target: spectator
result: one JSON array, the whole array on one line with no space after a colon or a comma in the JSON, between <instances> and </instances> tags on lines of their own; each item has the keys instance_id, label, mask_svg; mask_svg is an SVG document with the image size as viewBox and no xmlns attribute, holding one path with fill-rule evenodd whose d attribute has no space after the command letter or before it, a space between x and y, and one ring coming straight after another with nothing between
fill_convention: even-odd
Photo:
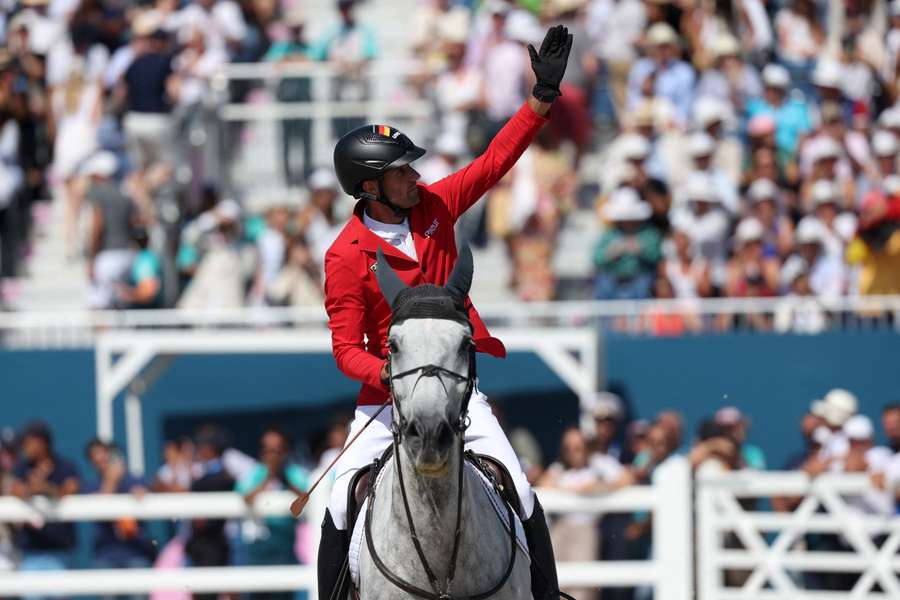
<instances>
[{"instance_id":1,"label":"spectator","mask_svg":"<svg viewBox=\"0 0 900 600\"><path fill-rule=\"evenodd\" d=\"M881 417L881 425L890 448L895 454L900 453L900 404L896 403L886 405L882 410Z\"/></svg>"},{"instance_id":2,"label":"spectator","mask_svg":"<svg viewBox=\"0 0 900 600\"><path fill-rule=\"evenodd\" d=\"M698 131L704 131L715 140L715 147L712 165L719 171L727 175L734 184L740 183L744 161L745 148L733 130L734 124L734 115L741 110L731 107L726 103L713 97L706 96L697 98L693 105L694 124Z\"/></svg>"},{"instance_id":3,"label":"spectator","mask_svg":"<svg viewBox=\"0 0 900 600\"><path fill-rule=\"evenodd\" d=\"M285 263L288 244L288 226L291 215L290 210L286 202L272 202L265 211L265 227L257 238L256 245L258 260L253 283L249 293L249 300L251 305L261 305L265 303L269 288L274 282Z\"/></svg>"},{"instance_id":4,"label":"spectator","mask_svg":"<svg viewBox=\"0 0 900 600\"><path fill-rule=\"evenodd\" d=\"M857 219L851 212L841 212L841 206L840 193L835 183L829 180L819 180L811 187L810 196L816 220L820 223L820 234L825 253L842 261L847 242L852 238L857 226Z\"/></svg>"},{"instance_id":5,"label":"spectator","mask_svg":"<svg viewBox=\"0 0 900 600\"><path fill-rule=\"evenodd\" d=\"M828 297L837 297L843 294L845 289L845 279L843 263L825 250L825 236L824 229L820 222L811 217L806 217L798 223L796 239L798 252L797 256L802 258L809 271L811 289L816 295Z\"/></svg>"},{"instance_id":6,"label":"spectator","mask_svg":"<svg viewBox=\"0 0 900 600\"><path fill-rule=\"evenodd\" d=\"M705 175L700 173L692 173L670 213L673 228L689 233L694 254L708 262L710 270L710 278L713 286L723 286L725 278L725 260L729 226L728 218L721 206L721 200L716 189Z\"/></svg>"},{"instance_id":7,"label":"spectator","mask_svg":"<svg viewBox=\"0 0 900 600\"><path fill-rule=\"evenodd\" d=\"M679 39L677 33L667 23L655 23L646 32L647 56L637 61L629 74L628 85L628 102L629 110L634 110L643 98L659 97L672 104L676 121L682 125L688 123L695 82L695 74L691 66L678 58L679 48Z\"/></svg>"},{"instance_id":8,"label":"spectator","mask_svg":"<svg viewBox=\"0 0 900 600\"><path fill-rule=\"evenodd\" d=\"M308 246L318 273L319 281L324 275L324 257L328 249L343 228L345 221L337 180L332 170L325 168L317 168L307 182L310 194L309 201L299 212L297 218L298 230L303 235Z\"/></svg>"},{"instance_id":9,"label":"spectator","mask_svg":"<svg viewBox=\"0 0 900 600\"><path fill-rule=\"evenodd\" d=\"M789 291L783 302L779 303L774 316L774 329L779 332L791 332L799 334L816 334L822 332L828 323L826 314L821 302L815 298L810 283L810 275L807 263L802 257L795 255L787 259L781 269L781 276L782 286Z\"/></svg>"},{"instance_id":10,"label":"spectator","mask_svg":"<svg viewBox=\"0 0 900 600\"><path fill-rule=\"evenodd\" d=\"M135 219L135 207L131 199L123 193L119 184L113 178L117 168L118 159L112 152L102 151L89 158L82 169L82 173L89 178L87 196L92 205L92 213L88 259L89 277L93 284L90 296L90 307L101 309L111 309L115 304L117 286L125 282L134 261L131 234Z\"/></svg>"},{"instance_id":11,"label":"spectator","mask_svg":"<svg viewBox=\"0 0 900 600\"><path fill-rule=\"evenodd\" d=\"M617 440L618 429L623 418L623 408L621 399L615 394L610 392L597 392L592 401L592 411L594 422L593 438L591 440L590 449L593 455L602 456L608 456L618 461L623 451Z\"/></svg>"},{"instance_id":12,"label":"spectator","mask_svg":"<svg viewBox=\"0 0 900 600\"><path fill-rule=\"evenodd\" d=\"M195 472L193 461L194 457L194 446L189 437L176 440L168 440L164 442L163 453L164 464L158 469L152 490L156 492L171 493L186 492L190 490Z\"/></svg>"},{"instance_id":13,"label":"spectator","mask_svg":"<svg viewBox=\"0 0 900 600\"><path fill-rule=\"evenodd\" d=\"M443 42L442 50L446 63L436 76L433 87L433 99L436 105L436 115L439 121L439 130L438 142L442 139L465 139L471 128L470 116L481 107L484 82L481 71L465 61L466 43L469 31L459 19L450 19L442 29L441 36L438 40ZM478 144L487 144L482 139ZM467 149L461 154L468 154ZM486 136L487 131L481 133Z\"/></svg>"},{"instance_id":14,"label":"spectator","mask_svg":"<svg viewBox=\"0 0 900 600\"><path fill-rule=\"evenodd\" d=\"M766 460L762 449L746 442L749 428L749 420L737 407L729 406L720 409L715 413L714 422L719 427L724 435L736 443L738 454L738 461L747 468L761 471L766 469Z\"/></svg>"},{"instance_id":15,"label":"spectator","mask_svg":"<svg viewBox=\"0 0 900 600\"><path fill-rule=\"evenodd\" d=\"M822 435L821 440L822 447L815 460L809 461L803 468L812 474L816 474L828 468L834 468L840 465L840 461L846 456L849 448L849 443L843 428L847 421L858 412L858 401L855 395L848 391L840 388L836 388L829 391L822 400L814 401L810 411L821 418L827 431Z\"/></svg>"},{"instance_id":16,"label":"spectator","mask_svg":"<svg viewBox=\"0 0 900 600\"><path fill-rule=\"evenodd\" d=\"M595 296L599 299L637 299L650 297L655 270L660 258L660 235L654 228L646 223L652 212L651 207L640 199L636 191L630 188L621 188L614 193L602 212L611 226L601 235L594 252L594 264L597 270Z\"/></svg>"},{"instance_id":17,"label":"spectator","mask_svg":"<svg viewBox=\"0 0 900 600\"><path fill-rule=\"evenodd\" d=\"M672 288L674 297L684 300L693 300L711 295L712 290L710 278L710 265L708 261L694 252L692 241L688 234L683 230L677 229L672 232L670 239L672 252L660 263L659 276L667 278Z\"/></svg>"},{"instance_id":18,"label":"spectator","mask_svg":"<svg viewBox=\"0 0 900 600\"><path fill-rule=\"evenodd\" d=\"M149 247L149 239L147 230L142 225L134 225L131 231L131 238L135 251L134 259L131 265L127 283L119 286L116 296L118 305L124 307L135 309L144 309L161 308L162 300L162 267L159 255Z\"/></svg>"},{"instance_id":19,"label":"spectator","mask_svg":"<svg viewBox=\"0 0 900 600\"><path fill-rule=\"evenodd\" d=\"M746 107L748 119L761 115L771 116L775 122L775 139L780 156L779 163L784 164L795 156L800 138L812 128L811 120L806 104L796 99L788 97L788 89L792 80L786 68L776 64L769 64L763 69L762 76L764 88L762 97L749 100Z\"/></svg>"},{"instance_id":20,"label":"spectator","mask_svg":"<svg viewBox=\"0 0 900 600\"><path fill-rule=\"evenodd\" d=\"M236 484L235 490L252 506L261 492L289 490L297 494L305 492L309 486L308 474L304 469L289 461L290 441L286 433L278 429L270 428L263 432L260 441L260 462ZM254 522L253 535L247 549L249 564L254 565L276 565L295 564L297 559L294 553L296 523L292 517L268 517ZM294 596L293 591L279 593L253 593L250 598L257 599L286 600Z\"/></svg>"},{"instance_id":21,"label":"spectator","mask_svg":"<svg viewBox=\"0 0 900 600\"><path fill-rule=\"evenodd\" d=\"M94 525L94 567L107 569L148 568L152 564L153 548L148 540L144 536L138 521L131 517L124 517L112 522L99 522ZM89 494L145 494L147 490L142 480L128 474L123 458L115 447L98 439L94 439L87 444L86 451L87 458L97 473L97 479L86 484L82 491Z\"/></svg>"},{"instance_id":22,"label":"spectator","mask_svg":"<svg viewBox=\"0 0 900 600\"><path fill-rule=\"evenodd\" d=\"M304 179L309 178L313 172L312 135L312 121L308 118L302 119L286 119L282 121L282 158L286 185L292 186L297 185ZM306 14L302 9L295 9L288 13L284 21L288 31L286 39L273 42L262 60L287 66L306 63L310 60L310 47L305 36ZM312 98L311 93L311 79L307 76L290 76L280 79L276 93L277 99L281 102L310 102ZM294 155L297 142L302 146L302 169L297 169Z\"/></svg>"},{"instance_id":23,"label":"spectator","mask_svg":"<svg viewBox=\"0 0 900 600\"><path fill-rule=\"evenodd\" d=\"M700 98L710 97L725 103L735 112L741 111L748 100L762 95L762 85L757 69L742 59L740 42L729 33L722 33L716 37L712 47L713 56L715 61L713 67L704 71L697 85L696 96Z\"/></svg>"},{"instance_id":24,"label":"spectator","mask_svg":"<svg viewBox=\"0 0 900 600\"><path fill-rule=\"evenodd\" d=\"M790 68L793 76L805 91L809 91L808 84L812 67L823 46L825 35L817 18L816 5L812 0L792 0L780 9L775 18L775 29L779 44L779 60Z\"/></svg>"},{"instance_id":25,"label":"spectator","mask_svg":"<svg viewBox=\"0 0 900 600\"><path fill-rule=\"evenodd\" d=\"M761 222L750 216L739 223L735 236L735 254L728 264L725 290L727 295L733 297L766 297L776 295L779 285L779 267L777 259L765 257L763 243L764 230ZM765 327L761 321L754 319L762 315L751 315L747 318L758 321L754 325Z\"/></svg>"},{"instance_id":26,"label":"spectator","mask_svg":"<svg viewBox=\"0 0 900 600\"><path fill-rule=\"evenodd\" d=\"M818 435L823 429L822 418L812 412L807 412L800 419L800 431L802 438L802 447L790 455L782 468L787 471L793 471L806 468L810 465L819 463L818 457L822 448L822 437ZM791 497L777 496L772 498L772 509L779 512L790 512L796 509L802 501L804 497Z\"/></svg>"},{"instance_id":27,"label":"spectator","mask_svg":"<svg viewBox=\"0 0 900 600\"><path fill-rule=\"evenodd\" d=\"M78 472L72 463L54 452L51 430L42 422L34 422L25 427L21 434L21 462L16 469L11 491L12 495L24 499L40 496L56 499L78 493L80 486ZM37 523L27 523L20 528L19 545L22 555L19 569L23 571L44 571L68 569L74 567L76 536L74 524L61 522L41 522Z\"/></svg>"},{"instance_id":28,"label":"spectator","mask_svg":"<svg viewBox=\"0 0 900 600\"><path fill-rule=\"evenodd\" d=\"M583 494L594 493L601 482L599 475L592 467L586 438L577 427L571 427L563 433L558 461L550 465L538 481L538 486ZM595 559L599 542L597 538L596 516L590 514L575 513L566 515L554 520L550 530L557 561L583 561ZM589 588L565 589L568 594L589 600L596 598L595 592Z\"/></svg>"},{"instance_id":29,"label":"spectator","mask_svg":"<svg viewBox=\"0 0 900 600\"><path fill-rule=\"evenodd\" d=\"M314 60L331 62L337 74L333 80L332 99L338 101L364 101L369 99L370 93L367 71L368 64L378 56L378 48L374 31L357 20L354 11L358 0L338 0L337 7L340 14L340 23L328 30L325 34L310 50L310 56ZM363 121L356 118L338 118L333 121L333 136L339 137L356 127L363 125Z\"/></svg>"},{"instance_id":30,"label":"spectator","mask_svg":"<svg viewBox=\"0 0 900 600\"><path fill-rule=\"evenodd\" d=\"M167 160L171 157L172 141L171 101L168 91L173 73L172 55L169 48L168 35L161 30L162 24L154 13L147 12L135 17L132 34L140 41L135 48L134 58L125 72L119 84L117 95L126 112L123 121L123 128L129 155L137 168L139 177L150 167L156 163Z\"/></svg>"},{"instance_id":31,"label":"spectator","mask_svg":"<svg viewBox=\"0 0 900 600\"><path fill-rule=\"evenodd\" d=\"M191 484L191 492L219 492L234 490L235 479L226 471L223 457L227 444L226 433L214 425L207 425L198 430L195 439L198 460L202 475ZM192 521L191 533L185 544L185 551L193 567L206 567L225 566L229 563L230 545L225 533L225 521L220 519L196 519ZM216 600L218 594L193 594L199 600Z\"/></svg>"},{"instance_id":32,"label":"spectator","mask_svg":"<svg viewBox=\"0 0 900 600\"><path fill-rule=\"evenodd\" d=\"M790 218L779 210L779 191L777 185L770 179L757 179L750 185L747 195L750 203L749 214L760 222L763 227L763 248L765 257L775 257L783 259L789 255L794 247L794 227Z\"/></svg>"},{"instance_id":33,"label":"spectator","mask_svg":"<svg viewBox=\"0 0 900 600\"><path fill-rule=\"evenodd\" d=\"M15 475L14 475L17 462L18 449L14 431L10 428L1 428L0 433L0 497L11 495ZM15 570L19 561L19 554L15 538L15 531L12 526L4 523L0 525L0 573Z\"/></svg>"},{"instance_id":34,"label":"spectator","mask_svg":"<svg viewBox=\"0 0 900 600\"><path fill-rule=\"evenodd\" d=\"M890 203L879 195L872 195L863 204L859 230L847 250L847 261L859 269L857 291L864 295L879 295L900 293L900 229L894 208L898 205L897 195L892 195Z\"/></svg>"},{"instance_id":35,"label":"spectator","mask_svg":"<svg viewBox=\"0 0 900 600\"><path fill-rule=\"evenodd\" d=\"M294 236L287 241L286 259L284 265L266 289L266 298L270 304L280 306L315 306L320 304L323 296L320 271L320 267L315 263L311 253L302 237Z\"/></svg>"},{"instance_id":36,"label":"spectator","mask_svg":"<svg viewBox=\"0 0 900 600\"><path fill-rule=\"evenodd\" d=\"M707 176L710 182L717 191L724 207L730 214L737 214L740 208L737 190L737 180L732 179L730 175L713 165L713 160L716 149L716 142L707 132L695 132L687 139L687 151L693 162L694 170Z\"/></svg>"}]
</instances>

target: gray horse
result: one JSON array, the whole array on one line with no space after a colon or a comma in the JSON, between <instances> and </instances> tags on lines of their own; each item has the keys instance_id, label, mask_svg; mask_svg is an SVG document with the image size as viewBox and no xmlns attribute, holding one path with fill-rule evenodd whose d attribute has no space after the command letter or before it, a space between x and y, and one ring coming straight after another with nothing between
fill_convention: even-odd
<instances>
[{"instance_id":1,"label":"gray horse","mask_svg":"<svg viewBox=\"0 0 900 600\"><path fill-rule=\"evenodd\" d=\"M463 457L464 410L474 381L474 349L472 331L463 305L472 281L472 253L465 247L445 287L426 285L407 288L379 252L377 271L379 285L394 313L388 336L394 405L394 431L398 444L380 479L381 483L370 502L359 561L361 600L406 600L410 598L489 598L516 600L531 599L529 559L510 536L508 525L513 512L499 516L477 472Z\"/></svg>"}]
</instances>

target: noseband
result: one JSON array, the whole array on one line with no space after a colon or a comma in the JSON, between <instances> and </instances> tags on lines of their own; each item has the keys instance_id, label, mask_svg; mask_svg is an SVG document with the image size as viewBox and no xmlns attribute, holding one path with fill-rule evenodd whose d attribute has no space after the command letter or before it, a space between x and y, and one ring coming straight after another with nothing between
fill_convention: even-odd
<instances>
[{"instance_id":1,"label":"noseband","mask_svg":"<svg viewBox=\"0 0 900 600\"><path fill-rule=\"evenodd\" d=\"M452 594L461 534L461 519L463 491L464 451L464 435L470 423L468 415L469 400L474 389L476 376L475 346L474 342L469 345L468 373L464 375L434 364L421 365L396 374L389 374L390 391L397 408L395 412L399 421L392 420L391 430L394 439L393 452L404 508L414 547L433 591L425 590L405 581L391 571L378 555L371 534L371 519L375 498L375 486L373 481L369 486L367 511L364 525L367 547L374 563L385 578L408 594L428 600L483 600L492 596L505 584L513 570L517 549L514 513L507 504L511 542L511 555L506 571L500 581L486 592L468 596L457 596ZM460 411L453 426L459 445L458 491L454 540L446 582L442 587L426 558L414 525L402 473L399 449L405 422L400 409L400 399L394 392L394 381L413 375L418 375L416 382L424 377L437 377L443 385L442 375L458 382L467 382ZM390 373L392 362L388 360L388 368Z\"/></svg>"}]
</instances>

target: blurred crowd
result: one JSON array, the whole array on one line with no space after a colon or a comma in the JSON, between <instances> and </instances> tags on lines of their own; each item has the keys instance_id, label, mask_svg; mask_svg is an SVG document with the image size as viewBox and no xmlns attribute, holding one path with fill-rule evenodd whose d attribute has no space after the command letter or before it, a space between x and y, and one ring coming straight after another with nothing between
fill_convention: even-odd
<instances>
[{"instance_id":1,"label":"blurred crowd","mask_svg":"<svg viewBox=\"0 0 900 600\"><path fill-rule=\"evenodd\" d=\"M813 478L825 473L867 473L872 485L869 491L847 502L859 514L891 516L900 512L900 404L885 405L879 419L886 445L876 445L875 424L860 413L856 395L844 389L832 389L821 399L814 400L799 422L796 451L782 464L769 464L764 449L750 442L751 421L736 406L723 406L701 421L693 434L685 430L684 418L675 410L663 410L650 420L629 418L630 407L616 394L600 391L591 400L590 422L564 428L555 460L547 460L531 430L507 426L501 405L493 407L533 485L589 497L651 482L657 469L675 457L687 460L696 476L744 470L802 470ZM336 418L326 429L306 439L293 439L277 427L262 429L255 458L233 447L228 431L212 423L199 427L193 436L165 441L161 465L154 476L143 478L129 476L120 450L99 440L91 440L84 449L91 473L80 473L72 460L54 451L52 431L44 424L36 421L18 432L4 431L0 448L0 494L25 498L77 494L237 491L251 504L259 493L272 490L305 491L347 441L348 421ZM149 533L147 525L130 518L94 524L91 567L106 568L295 564L310 562L315 550L308 523L286 516L230 520L201 519L168 522L164 532ZM616 514L568 513L551 517L551 531L558 561L643 560L652 556L652 520L649 512ZM77 529L69 523L28 523L16 527L0 524L0 569L45 570L73 567ZM807 589L848 591L859 575L796 572L797 585ZM810 551L846 552L852 550L839 535L816 534L798 540ZM803 498L773 497L766 506L745 506L749 510L795 511ZM648 589L609 589L602 591L603 598L635 600L647 597ZM730 569L724 573L729 585L741 585L750 573ZM565 590L581 600L598 600L598 590ZM740 548L740 540L729 533L726 546ZM288 594L263 594L258 597L292 597Z\"/></svg>"},{"instance_id":2,"label":"blurred crowd","mask_svg":"<svg viewBox=\"0 0 900 600\"><path fill-rule=\"evenodd\" d=\"M818 301L847 295L900 293L900 207L898 71L900 47L900 1L818 2L811 0L487 0L481 1L421 0L410 15L407 62L390 57L409 71L403 85L433 108L423 138L431 154L416 165L426 183L443 177L481 152L529 93L531 76L526 45L539 43L548 24L563 23L576 35L568 70L549 124L511 172L458 226L459 236L477 245L499 239L508 250L512 294L525 301L590 295L600 299L676 298L678 314L649 314L646 329L665 335L694 331L701 326L691 306L701 297L786 297L792 300L779 315L749 319L756 329L814 332L826 326ZM323 253L349 215L350 199L340 194L328 166L315 164L310 118L286 118L279 123L282 172L292 192L264 200L226 185L228 168L209 170L203 154L240 147L242 125L213 126L212 91L217 70L228 62L323 63L332 69L330 101L348 104L373 98L371 66L380 59L379 32L357 17L359 0L337 0L330 14L288 0L1 0L0 26L0 293L13 304L32 243L32 222L48 218L43 200L55 195L67 208L63 235L69 255L87 257L91 306L98 308L180 306L196 308L320 303ZM554 269L561 231L590 212L594 208L600 234L593 248L591 281L569 290ZM252 79L225 83L230 102L257 100L302 103L313 101L310 75L285 75L266 93ZM332 139L363 121L345 115L330 122Z\"/></svg>"}]
</instances>

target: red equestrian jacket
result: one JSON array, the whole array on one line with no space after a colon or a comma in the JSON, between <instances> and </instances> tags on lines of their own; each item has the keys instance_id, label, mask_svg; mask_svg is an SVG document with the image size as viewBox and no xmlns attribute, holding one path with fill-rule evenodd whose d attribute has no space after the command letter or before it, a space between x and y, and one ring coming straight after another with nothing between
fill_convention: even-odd
<instances>
[{"instance_id":1,"label":"red equestrian jacket","mask_svg":"<svg viewBox=\"0 0 900 600\"><path fill-rule=\"evenodd\" d=\"M466 167L431 185L418 184L419 203L410 210L409 224L419 262L384 241L366 227L363 221L364 200L357 203L353 215L325 255L325 305L332 334L333 353L340 371L363 384L358 399L358 405L375 405L383 403L388 396L388 390L379 379L386 355L387 331L392 313L378 286L375 274L376 249L380 247L390 265L407 285L413 286L426 283L444 286L457 259L454 226L459 217L503 177L523 153L546 120L524 104L492 141L484 153ZM502 358L507 353L501 341L492 337L468 297L465 304L474 330L473 337L478 351Z\"/></svg>"}]
</instances>

